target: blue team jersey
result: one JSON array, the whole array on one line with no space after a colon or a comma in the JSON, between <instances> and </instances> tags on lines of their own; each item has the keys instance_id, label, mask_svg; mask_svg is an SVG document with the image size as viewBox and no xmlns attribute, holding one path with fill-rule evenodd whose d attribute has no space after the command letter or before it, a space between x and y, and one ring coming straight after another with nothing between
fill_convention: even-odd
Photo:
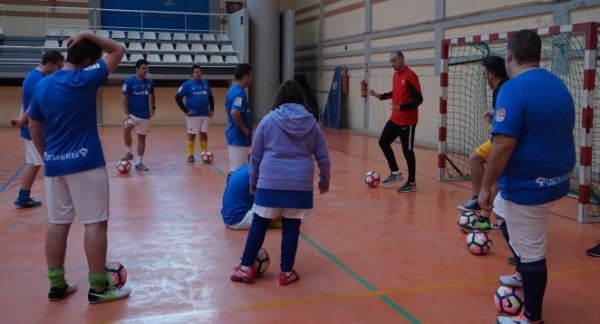
<instances>
[{"instance_id":1,"label":"blue team jersey","mask_svg":"<svg viewBox=\"0 0 600 324\"><path fill-rule=\"evenodd\" d=\"M251 208L254 202L254 198L249 191L249 166L247 164L240 167L233 172L229 178L226 185L222 200L222 205L221 214L226 225L235 225L242 221L246 214Z\"/></svg>"},{"instance_id":2,"label":"blue team jersey","mask_svg":"<svg viewBox=\"0 0 600 324\"><path fill-rule=\"evenodd\" d=\"M573 100L567 88L560 79L542 68L537 68L522 73L504 84L498 96L492 131L494 135L502 134L517 139L517 144L498 182L502 197L507 200L524 205L535 205L550 202L566 195L570 187L570 175L575 163L575 149L573 135L575 112Z\"/></svg>"},{"instance_id":3,"label":"blue team jersey","mask_svg":"<svg viewBox=\"0 0 600 324\"><path fill-rule=\"evenodd\" d=\"M43 79L46 75L42 72L36 69L34 69L28 73L23 82L22 87L22 105L23 113L28 109L33 98L38 82ZM21 129L21 137L28 140L32 140L27 125L23 126Z\"/></svg>"},{"instance_id":4,"label":"blue team jersey","mask_svg":"<svg viewBox=\"0 0 600 324\"><path fill-rule=\"evenodd\" d=\"M122 87L122 93L127 96L128 106L129 113L139 118L148 119L150 118L149 95L154 93L154 84L152 80L146 79L140 80L134 75L124 81Z\"/></svg>"},{"instance_id":5,"label":"blue team jersey","mask_svg":"<svg viewBox=\"0 0 600 324\"><path fill-rule=\"evenodd\" d=\"M209 116L209 97L212 95L210 86L206 80L201 80L199 83L193 80L189 80L184 82L177 92L177 96L185 97L185 105L188 110L192 112L191 116Z\"/></svg>"},{"instance_id":6,"label":"blue team jersey","mask_svg":"<svg viewBox=\"0 0 600 324\"><path fill-rule=\"evenodd\" d=\"M225 107L227 116L228 124L225 132L228 145L251 146L252 134L246 136L232 118L231 111L235 110L239 111L246 126L251 130L252 128L252 118L246 94L243 88L238 84L234 84L228 91L225 102Z\"/></svg>"},{"instance_id":7,"label":"blue team jersey","mask_svg":"<svg viewBox=\"0 0 600 324\"><path fill-rule=\"evenodd\" d=\"M56 72L39 82L34 98L30 106L30 118L42 122L45 135L45 148L44 157L45 175L49 177L65 175L94 169L105 166L105 162L97 128L96 107L96 97L97 91L108 78L108 69L105 61L101 60L96 64L84 69L68 70L64 69Z\"/></svg>"}]
</instances>

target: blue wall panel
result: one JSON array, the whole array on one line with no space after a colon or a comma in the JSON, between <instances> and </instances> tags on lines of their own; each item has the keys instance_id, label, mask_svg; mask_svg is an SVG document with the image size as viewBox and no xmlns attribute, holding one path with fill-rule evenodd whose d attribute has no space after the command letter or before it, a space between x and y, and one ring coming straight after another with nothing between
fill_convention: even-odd
<instances>
[{"instance_id":1,"label":"blue wall panel","mask_svg":"<svg viewBox=\"0 0 600 324\"><path fill-rule=\"evenodd\" d=\"M209 30L209 16L187 16L187 20L182 14L142 14L138 12L109 12L103 11L101 16L102 26L115 29L124 28L129 29L133 28L138 29L142 27L148 29ZM103 9L145 10L152 11L165 11L193 13L209 13L209 1L201 0L113 0L102 0L101 5Z\"/></svg>"}]
</instances>

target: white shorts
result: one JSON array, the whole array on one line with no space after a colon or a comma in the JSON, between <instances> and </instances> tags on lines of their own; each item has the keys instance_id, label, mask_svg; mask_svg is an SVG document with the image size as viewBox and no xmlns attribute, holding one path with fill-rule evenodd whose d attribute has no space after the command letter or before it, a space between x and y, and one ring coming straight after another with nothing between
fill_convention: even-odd
<instances>
[{"instance_id":1,"label":"white shorts","mask_svg":"<svg viewBox=\"0 0 600 324\"><path fill-rule=\"evenodd\" d=\"M545 258L547 242L547 222L550 203L538 205L520 205L504 199L498 194L494 202L494 213L497 209L502 212L501 216L505 219L510 239L509 243L512 247L516 254L520 257L522 262L527 263L535 262Z\"/></svg>"},{"instance_id":2,"label":"white shorts","mask_svg":"<svg viewBox=\"0 0 600 324\"><path fill-rule=\"evenodd\" d=\"M136 133L142 135L148 135L150 132L150 119L147 119L139 118L135 116L130 114L128 119L124 122L126 128L128 125L132 125L136 128Z\"/></svg>"},{"instance_id":3,"label":"white shorts","mask_svg":"<svg viewBox=\"0 0 600 324\"><path fill-rule=\"evenodd\" d=\"M95 169L67 175L54 177L45 177L45 185L47 201L47 206L49 222L53 224L71 224L76 216L81 223L88 224L101 222L107 220L109 216L109 185L106 167L102 167Z\"/></svg>"},{"instance_id":4,"label":"white shorts","mask_svg":"<svg viewBox=\"0 0 600 324\"><path fill-rule=\"evenodd\" d=\"M41 157L32 140L27 140L26 138L25 143L25 153L26 157L25 159L26 163L31 164L36 166L40 166L43 165L43 161Z\"/></svg>"},{"instance_id":5,"label":"white shorts","mask_svg":"<svg viewBox=\"0 0 600 324\"><path fill-rule=\"evenodd\" d=\"M188 134L196 134L200 132L205 133L207 133L210 122L210 117L207 116L195 117L186 116L186 118L187 130Z\"/></svg>"},{"instance_id":6,"label":"white shorts","mask_svg":"<svg viewBox=\"0 0 600 324\"><path fill-rule=\"evenodd\" d=\"M312 209L283 208L278 208L264 207L253 203L253 206L250 212L255 213L259 216L264 218L273 219L271 220L278 219L281 217L293 219L303 219L312 213Z\"/></svg>"},{"instance_id":7,"label":"white shorts","mask_svg":"<svg viewBox=\"0 0 600 324\"><path fill-rule=\"evenodd\" d=\"M244 217L239 223L232 225L226 225L227 228L237 230L242 230L249 229L251 226L253 219L254 213L251 208L247 213L246 213Z\"/></svg>"},{"instance_id":8,"label":"white shorts","mask_svg":"<svg viewBox=\"0 0 600 324\"><path fill-rule=\"evenodd\" d=\"M250 147L248 146L229 145L228 148L229 158L229 162L230 170L234 170L238 168L243 165L248 163L248 158L250 151Z\"/></svg>"}]
</instances>

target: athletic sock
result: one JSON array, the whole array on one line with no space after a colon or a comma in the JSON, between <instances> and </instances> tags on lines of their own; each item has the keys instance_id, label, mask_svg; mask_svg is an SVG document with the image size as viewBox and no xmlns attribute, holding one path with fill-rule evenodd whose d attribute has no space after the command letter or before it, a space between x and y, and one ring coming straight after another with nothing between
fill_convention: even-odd
<instances>
[{"instance_id":1,"label":"athletic sock","mask_svg":"<svg viewBox=\"0 0 600 324\"><path fill-rule=\"evenodd\" d=\"M66 282L64 278L65 274L65 271L63 267L59 267L57 268L53 268L48 270L48 278L50 282L50 287L55 287L61 289L65 287L66 286Z\"/></svg>"},{"instance_id":2,"label":"athletic sock","mask_svg":"<svg viewBox=\"0 0 600 324\"><path fill-rule=\"evenodd\" d=\"M186 141L186 145L188 156L192 156L194 153L194 141Z\"/></svg>"}]
</instances>

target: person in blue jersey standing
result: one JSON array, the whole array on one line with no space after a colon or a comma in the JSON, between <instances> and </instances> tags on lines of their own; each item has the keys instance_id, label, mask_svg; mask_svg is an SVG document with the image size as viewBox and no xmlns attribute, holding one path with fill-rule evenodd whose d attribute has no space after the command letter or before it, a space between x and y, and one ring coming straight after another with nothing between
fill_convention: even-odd
<instances>
[{"instance_id":1,"label":"person in blue jersey standing","mask_svg":"<svg viewBox=\"0 0 600 324\"><path fill-rule=\"evenodd\" d=\"M132 147L132 139L131 132L135 127L138 139L137 154L135 165L135 169L141 171L150 171L143 163L143 156L145 152L146 142L146 137L150 131L150 119L154 114L156 110L155 101L154 84L152 80L146 78L149 70L148 63L145 59L141 59L136 62L136 74L123 81L122 87L124 114L124 141L127 152L122 159L133 160Z\"/></svg>"},{"instance_id":2,"label":"person in blue jersey standing","mask_svg":"<svg viewBox=\"0 0 600 324\"><path fill-rule=\"evenodd\" d=\"M573 100L566 85L555 75L540 67L541 51L541 38L532 30L521 30L512 36L507 45L506 68L510 80L503 85L498 95L492 130L493 138L492 147L478 199L481 210L490 210L493 205L494 212L504 216L509 234L509 242L517 257L517 273L500 277L500 283L509 286L522 286L524 295L524 312L517 316L499 316L496 323L541 323L543 299L547 282L546 248L548 232L547 228L548 214L551 203L567 195L570 187L570 175L575 163L575 147L573 137L575 110ZM497 182L500 192L494 199L491 194L492 187Z\"/></svg>"},{"instance_id":3,"label":"person in blue jersey standing","mask_svg":"<svg viewBox=\"0 0 600 324\"><path fill-rule=\"evenodd\" d=\"M85 227L84 249L86 253L89 269L88 279L90 286L88 293L88 302L95 304L123 298L130 294L129 288L118 288L109 282L105 267L107 251L107 226L109 215L109 185L105 161L97 127L96 99L98 90L118 66L125 52L125 48L113 40L99 36L91 32L79 32L68 40L67 60L63 69L45 78L37 84L35 95L30 105L30 120L29 124L32 140L44 161L47 204L49 222L46 233L45 250L50 286L48 297L51 301L58 301L76 290L76 286L65 280L64 263L69 229L76 216ZM102 51L108 52L101 60Z\"/></svg>"},{"instance_id":4,"label":"person in blue jersey standing","mask_svg":"<svg viewBox=\"0 0 600 324\"><path fill-rule=\"evenodd\" d=\"M252 68L249 64L243 63L236 66L234 73L235 80L228 92L224 103L227 117L227 126L225 131L228 147L230 172L236 169L247 162L252 140L252 125L253 121L245 90L252 84Z\"/></svg>"},{"instance_id":5,"label":"person in blue jersey standing","mask_svg":"<svg viewBox=\"0 0 600 324\"><path fill-rule=\"evenodd\" d=\"M284 286L299 280L301 276L293 269L298 243L301 221L311 213L313 206L314 174L315 160L320 172L318 187L320 194L326 193L329 189L331 165L324 136L313 115L306 110L305 98L301 88L295 81L286 81L280 87L274 102L272 111L263 118L257 129L252 148L249 173L250 192L255 194L255 201L252 207L253 218L240 265L235 268L230 280L237 282L252 283L257 275L252 267L255 259L264 242L266 231L272 220L281 219L282 225L281 261L280 265L279 284Z\"/></svg>"},{"instance_id":6,"label":"person in blue jersey standing","mask_svg":"<svg viewBox=\"0 0 600 324\"><path fill-rule=\"evenodd\" d=\"M21 187L14 203L17 208L28 208L41 206L42 202L31 197L31 189L39 170L43 164L42 158L36 149L31 139L28 127L29 113L29 106L35 92L38 82L48 75L62 68L64 59L61 53L55 50L48 50L43 54L41 62L37 67L28 73L23 82L22 89L22 108L21 115L11 121L11 125L21 129L21 136L25 142L25 161L26 165L21 178Z\"/></svg>"},{"instance_id":7,"label":"person in blue jersey standing","mask_svg":"<svg viewBox=\"0 0 600 324\"><path fill-rule=\"evenodd\" d=\"M202 79L202 70L200 65L194 64L191 69L191 79L183 83L176 93L175 100L180 109L186 114L187 135L186 145L188 157L187 161L191 163L195 162L194 151L194 145L195 137L199 132L199 140L202 153L208 151L208 137L207 133L211 118L214 113L214 98L209 83ZM182 98L185 97L185 105Z\"/></svg>"}]
</instances>

